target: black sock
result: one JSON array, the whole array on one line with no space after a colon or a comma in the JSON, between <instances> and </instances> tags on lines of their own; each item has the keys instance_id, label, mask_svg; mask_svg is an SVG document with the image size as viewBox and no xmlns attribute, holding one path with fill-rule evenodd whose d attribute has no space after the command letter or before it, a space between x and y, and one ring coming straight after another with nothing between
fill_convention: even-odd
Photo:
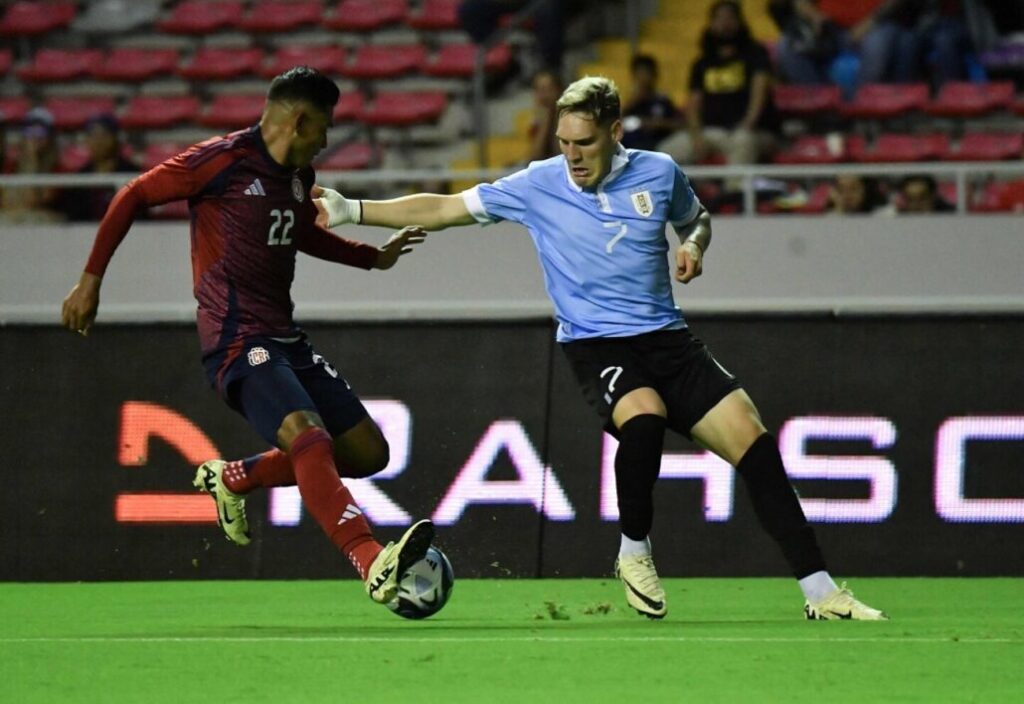
<instances>
[{"instance_id":1,"label":"black sock","mask_svg":"<svg viewBox=\"0 0 1024 704\"><path fill-rule=\"evenodd\" d=\"M735 468L744 480L756 514L761 525L780 547L790 567L798 580L815 572L827 569L812 527L808 524L795 492L789 481L774 436L764 432L751 446Z\"/></svg>"},{"instance_id":2,"label":"black sock","mask_svg":"<svg viewBox=\"0 0 1024 704\"><path fill-rule=\"evenodd\" d=\"M649 535L653 519L653 488L660 470L666 419L655 414L643 414L631 418L620 429L619 447L615 459L615 470L621 532L632 540L642 540Z\"/></svg>"}]
</instances>

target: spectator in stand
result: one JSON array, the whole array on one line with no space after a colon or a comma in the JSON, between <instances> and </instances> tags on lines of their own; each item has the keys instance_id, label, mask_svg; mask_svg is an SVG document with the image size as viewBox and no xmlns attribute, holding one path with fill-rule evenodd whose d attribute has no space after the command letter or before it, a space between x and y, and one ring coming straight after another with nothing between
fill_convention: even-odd
<instances>
[{"instance_id":1,"label":"spectator in stand","mask_svg":"<svg viewBox=\"0 0 1024 704\"><path fill-rule=\"evenodd\" d=\"M899 189L898 208L901 214L947 213L955 211L955 207L943 199L939 193L937 182L932 176L923 174L913 174L905 177L900 183Z\"/></svg>"},{"instance_id":2,"label":"spectator in stand","mask_svg":"<svg viewBox=\"0 0 1024 704\"><path fill-rule=\"evenodd\" d=\"M829 191L829 212L839 214L857 214L890 215L895 214L895 210L886 197L877 178L850 174L843 174L836 177Z\"/></svg>"},{"instance_id":3,"label":"spectator in stand","mask_svg":"<svg viewBox=\"0 0 1024 704\"><path fill-rule=\"evenodd\" d=\"M772 80L771 63L766 50L752 38L738 2L734 0L719 0L711 6L708 26L702 35L702 54L695 62L691 71L686 109L687 129L681 130L661 143L660 149L682 163L701 163L716 154L724 155L728 164L752 164L765 157L774 149L778 127L778 117L772 102L770 87Z\"/></svg>"},{"instance_id":4,"label":"spectator in stand","mask_svg":"<svg viewBox=\"0 0 1024 704\"><path fill-rule=\"evenodd\" d=\"M13 173L26 175L54 173L58 166L58 151L52 114L42 108L34 108L28 112L24 120L18 154ZM63 219L55 207L59 192L57 188L41 186L19 186L5 188L0 191L0 213L4 222L13 223L57 222Z\"/></svg>"},{"instance_id":5,"label":"spectator in stand","mask_svg":"<svg viewBox=\"0 0 1024 704\"><path fill-rule=\"evenodd\" d=\"M659 70L656 58L642 54L634 57L631 63L633 94L630 101L623 110L623 125L624 133L621 143L624 147L656 151L660 142L667 138L676 130L684 127L682 114L669 97L657 91L657 85Z\"/></svg>"},{"instance_id":6,"label":"spectator in stand","mask_svg":"<svg viewBox=\"0 0 1024 704\"><path fill-rule=\"evenodd\" d=\"M80 169L78 173L139 173L139 166L125 157L119 134L119 123L112 114L102 114L91 118L84 127L86 145L90 155L89 161ZM101 220L117 191L112 185L107 187L66 189L61 198L61 209L69 220L97 222Z\"/></svg>"},{"instance_id":7,"label":"spectator in stand","mask_svg":"<svg viewBox=\"0 0 1024 704\"><path fill-rule=\"evenodd\" d=\"M769 9L782 34L778 47L779 72L786 81L798 84L822 84L837 80L851 90L853 85L840 79L837 59L844 53L854 53L859 61L855 83L908 82L932 76L939 82L964 78L966 70L967 36L961 0L770 0ZM926 56L930 65L927 72L924 67Z\"/></svg>"},{"instance_id":8,"label":"spectator in stand","mask_svg":"<svg viewBox=\"0 0 1024 704\"><path fill-rule=\"evenodd\" d=\"M7 124L6 115L0 110L0 173L8 173L12 167L8 162L7 157L7 146L6 142Z\"/></svg>"},{"instance_id":9,"label":"spectator in stand","mask_svg":"<svg viewBox=\"0 0 1024 704\"><path fill-rule=\"evenodd\" d=\"M546 0L537 7L532 19L541 66L557 72L561 70L565 36L565 10L566 0ZM522 10L528 6L532 0L465 0L459 5L458 12L460 23L476 44L485 44L500 26L502 17Z\"/></svg>"},{"instance_id":10,"label":"spectator in stand","mask_svg":"<svg viewBox=\"0 0 1024 704\"><path fill-rule=\"evenodd\" d=\"M529 128L530 149L529 154L529 161L543 160L561 153L555 134L557 119L556 104L563 90L561 80L557 72L549 69L542 69L534 75L532 82L534 105L534 116Z\"/></svg>"}]
</instances>

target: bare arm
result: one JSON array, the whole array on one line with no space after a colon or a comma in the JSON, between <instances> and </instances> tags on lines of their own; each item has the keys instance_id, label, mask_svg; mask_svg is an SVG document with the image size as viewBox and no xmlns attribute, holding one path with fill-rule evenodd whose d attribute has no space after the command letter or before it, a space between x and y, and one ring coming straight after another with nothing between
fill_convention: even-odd
<instances>
[{"instance_id":1,"label":"bare arm","mask_svg":"<svg viewBox=\"0 0 1024 704\"><path fill-rule=\"evenodd\" d=\"M384 201L363 201L347 199L336 191L314 186L314 202L319 212L317 219L318 224L329 227L350 223L401 228L407 225L415 225L426 230L439 230L447 227L473 224L476 220L468 210L461 195L417 194Z\"/></svg>"},{"instance_id":2,"label":"bare arm","mask_svg":"<svg viewBox=\"0 0 1024 704\"><path fill-rule=\"evenodd\" d=\"M675 228L681 243L676 252L676 279L684 284L701 275L703 254L711 244L711 229L710 214L702 205L697 216L688 224Z\"/></svg>"}]
</instances>

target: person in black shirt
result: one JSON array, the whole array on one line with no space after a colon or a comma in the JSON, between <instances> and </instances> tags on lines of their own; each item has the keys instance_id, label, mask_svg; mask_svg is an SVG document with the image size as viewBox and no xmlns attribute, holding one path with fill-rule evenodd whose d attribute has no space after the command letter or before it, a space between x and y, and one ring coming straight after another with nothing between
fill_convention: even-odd
<instances>
[{"instance_id":1,"label":"person in black shirt","mask_svg":"<svg viewBox=\"0 0 1024 704\"><path fill-rule=\"evenodd\" d=\"M84 128L85 142L91 158L77 172L82 173L139 173L139 166L124 155L119 135L119 123L112 114L99 114L89 119ZM101 220L116 192L113 186L66 189L61 196L61 209L70 221L84 221L97 222Z\"/></svg>"},{"instance_id":2,"label":"person in black shirt","mask_svg":"<svg viewBox=\"0 0 1024 704\"><path fill-rule=\"evenodd\" d=\"M902 179L899 186L899 197L897 201L900 214L950 213L956 210L955 206L946 201L940 194L936 180L931 175L919 174L911 174Z\"/></svg>"},{"instance_id":3,"label":"person in black shirt","mask_svg":"<svg viewBox=\"0 0 1024 704\"><path fill-rule=\"evenodd\" d=\"M723 154L728 164L746 164L758 162L773 150L778 126L778 117L771 99L772 66L767 51L752 38L738 3L733 0L720 0L711 7L709 24L702 37L702 54L694 64L691 72L686 111L687 129L680 131L661 144L661 148L682 163L701 163L716 154Z\"/></svg>"},{"instance_id":4,"label":"person in black shirt","mask_svg":"<svg viewBox=\"0 0 1024 704\"><path fill-rule=\"evenodd\" d=\"M624 133L621 143L624 147L656 151L660 142L671 135L676 130L683 126L682 114L669 97L657 91L657 83L659 70L655 57L639 53L632 59L631 68L633 88L632 98L623 110L623 122Z\"/></svg>"}]
</instances>

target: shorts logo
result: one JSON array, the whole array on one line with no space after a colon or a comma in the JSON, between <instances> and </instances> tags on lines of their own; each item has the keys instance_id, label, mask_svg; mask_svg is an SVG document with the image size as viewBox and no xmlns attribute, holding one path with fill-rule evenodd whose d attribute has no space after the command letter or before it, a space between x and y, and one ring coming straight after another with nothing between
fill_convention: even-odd
<instances>
[{"instance_id":1,"label":"shorts logo","mask_svg":"<svg viewBox=\"0 0 1024 704\"><path fill-rule=\"evenodd\" d=\"M262 347L253 347L248 351L247 358L250 366L256 366L267 362L271 359L268 351Z\"/></svg>"},{"instance_id":2,"label":"shorts logo","mask_svg":"<svg viewBox=\"0 0 1024 704\"><path fill-rule=\"evenodd\" d=\"M305 197L303 185L301 180L297 175L292 177L291 188L293 196L297 202L303 202Z\"/></svg>"},{"instance_id":3,"label":"shorts logo","mask_svg":"<svg viewBox=\"0 0 1024 704\"><path fill-rule=\"evenodd\" d=\"M654 208L650 193L649 191L645 190L631 193L630 195L634 208L638 214L644 217L650 217L654 211Z\"/></svg>"}]
</instances>

